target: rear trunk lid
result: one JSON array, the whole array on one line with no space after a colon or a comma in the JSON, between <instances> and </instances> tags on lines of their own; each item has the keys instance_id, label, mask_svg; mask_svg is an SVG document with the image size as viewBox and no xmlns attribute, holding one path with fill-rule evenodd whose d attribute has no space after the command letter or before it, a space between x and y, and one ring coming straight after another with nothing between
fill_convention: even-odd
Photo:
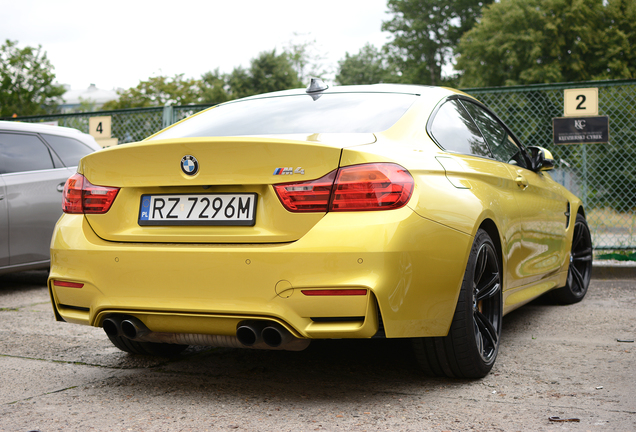
<instances>
[{"instance_id":1,"label":"rear trunk lid","mask_svg":"<svg viewBox=\"0 0 636 432\"><path fill-rule=\"evenodd\" d=\"M273 184L317 179L338 168L342 148L375 142L374 134L316 134L307 136L193 138L173 140L159 140L125 145L91 154L82 160L77 170L95 185L121 188L110 210L104 214L85 214L86 218L97 235L105 240L125 242L198 243L271 243L295 241L300 238L323 217L325 213L290 213L282 205L273 188ZM201 222L167 220L170 208L177 214L180 206L182 215L210 217L214 214L223 217L223 208L215 212L209 202L222 195L230 199L235 196L234 209L239 200L243 217L253 210L253 221L227 222L220 225L207 225L209 219ZM148 208L149 199L155 203L158 197L169 204L158 211L156 203L153 214L156 219L149 224L140 213ZM199 170L191 176L181 168L182 159L189 156L195 157ZM206 197L208 210L204 213Z\"/></svg>"}]
</instances>

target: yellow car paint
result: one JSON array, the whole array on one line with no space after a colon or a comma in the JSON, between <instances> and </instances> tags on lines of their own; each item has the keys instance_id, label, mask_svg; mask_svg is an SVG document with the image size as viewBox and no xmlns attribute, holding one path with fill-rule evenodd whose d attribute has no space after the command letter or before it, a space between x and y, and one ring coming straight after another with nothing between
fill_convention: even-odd
<instances>
[{"instance_id":1,"label":"yellow car paint","mask_svg":"<svg viewBox=\"0 0 636 432\"><path fill-rule=\"evenodd\" d=\"M200 334L234 335L241 320L260 318L275 321L300 338L370 338L380 329L379 315L387 337L446 336L451 324L473 239L480 227L486 227L502 255L504 314L566 282L574 221L582 202L550 179L550 175L485 158L442 151L428 136L425 127L428 116L448 90L436 89L433 97L420 99L388 130L374 134L330 136L203 138L149 141L112 148L84 157L78 169L92 184L122 188L109 213L92 215L63 214L52 240L49 285L55 312L66 321L99 327L108 314L123 313L136 317L154 331ZM413 194L407 205L397 210L292 214L282 207L271 185L282 182L317 179L340 167L377 162L397 163L406 168L416 181ZM141 194L196 193L205 192L256 192L259 197L254 227L220 226L140 226L137 222ZM302 289L365 289L365 296L313 297L302 295ZM181 172L176 162L187 153L207 162L198 174L189 178ZM303 167L305 175L273 178L274 167ZM85 283L80 289L55 286L57 280ZM336 318L322 322L311 318ZM337 321L338 317L361 319Z\"/></svg>"}]
</instances>

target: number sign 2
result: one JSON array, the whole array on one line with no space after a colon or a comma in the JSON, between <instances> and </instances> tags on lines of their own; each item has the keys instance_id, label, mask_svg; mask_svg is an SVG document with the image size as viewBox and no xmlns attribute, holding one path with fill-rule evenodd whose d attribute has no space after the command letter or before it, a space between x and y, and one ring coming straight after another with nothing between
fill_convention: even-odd
<instances>
[{"instance_id":1,"label":"number sign 2","mask_svg":"<svg viewBox=\"0 0 636 432\"><path fill-rule=\"evenodd\" d=\"M111 116L100 116L96 117L89 117L89 132L95 139L107 138L111 138Z\"/></svg>"},{"instance_id":2,"label":"number sign 2","mask_svg":"<svg viewBox=\"0 0 636 432\"><path fill-rule=\"evenodd\" d=\"M585 88L581 89L568 89L564 90L564 116L594 116L598 115L598 88Z\"/></svg>"}]
</instances>

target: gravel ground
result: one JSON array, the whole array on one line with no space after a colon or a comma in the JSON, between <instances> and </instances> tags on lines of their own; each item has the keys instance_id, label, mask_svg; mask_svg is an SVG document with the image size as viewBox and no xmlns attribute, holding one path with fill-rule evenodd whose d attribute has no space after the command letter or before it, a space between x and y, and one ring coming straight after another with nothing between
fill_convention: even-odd
<instances>
[{"instance_id":1,"label":"gravel ground","mask_svg":"<svg viewBox=\"0 0 636 432\"><path fill-rule=\"evenodd\" d=\"M54 322L46 288L46 272L26 272L0 277L0 431L201 431L234 430L261 431L529 431L636 431L636 345L618 340L633 340L636 336L636 280L593 280L586 300L574 306L557 306L542 298L505 317L499 358L491 374L482 380L459 380L424 377L416 368L407 340L318 341L302 352L261 351L218 348L191 348L175 359L141 357L122 353L111 345L101 329ZM550 422L550 417L575 418L580 422Z\"/></svg>"}]
</instances>

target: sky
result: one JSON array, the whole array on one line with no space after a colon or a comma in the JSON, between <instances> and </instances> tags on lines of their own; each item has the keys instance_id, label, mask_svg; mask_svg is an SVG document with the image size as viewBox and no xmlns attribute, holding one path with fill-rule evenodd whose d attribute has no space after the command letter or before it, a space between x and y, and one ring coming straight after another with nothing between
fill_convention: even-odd
<instances>
[{"instance_id":1,"label":"sky","mask_svg":"<svg viewBox=\"0 0 636 432\"><path fill-rule=\"evenodd\" d=\"M104 90L135 87L139 82L153 76L172 76L183 73L185 78L199 78L204 73L218 68L223 73L229 73L237 66L249 67L250 60L262 52L274 49L280 52L292 43L312 42L315 54L323 59L319 62L334 75L337 68L337 62L345 57L345 53L356 54L367 42L381 48L390 39L390 34L381 30L382 22L392 17L387 13L386 0L207 0L153 0L111 0L99 2L88 0L0 0L0 42L8 39L18 42L20 47L41 45L54 68L57 84L69 84L73 90L87 88L91 83Z\"/></svg>"}]
</instances>

